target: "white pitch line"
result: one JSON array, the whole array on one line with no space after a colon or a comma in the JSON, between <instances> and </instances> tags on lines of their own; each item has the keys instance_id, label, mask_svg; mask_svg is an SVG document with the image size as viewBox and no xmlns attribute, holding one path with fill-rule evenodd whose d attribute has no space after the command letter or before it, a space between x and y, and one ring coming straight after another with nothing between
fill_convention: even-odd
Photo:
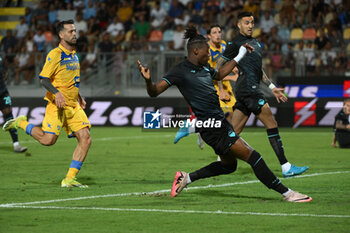
<instances>
[{"instance_id":1,"label":"white pitch line","mask_svg":"<svg viewBox=\"0 0 350 233\"><path fill-rule=\"evenodd\" d=\"M312 214L288 213L281 213L247 212L230 212L218 210L216 211L212 211L190 210L177 210L155 209L135 209L129 208L125 209L121 208L113 208L91 207L70 207L48 206L27 206L21 205L23 206L13 206L11 207L19 208L42 209L51 209L74 210L101 210L105 211L134 212L148 212L171 213L176 213L199 214L212 214L235 215L244 215L265 216L269 216L292 217L307 217L330 218L350 218L350 215L334 215Z\"/></svg>"},{"instance_id":2,"label":"white pitch line","mask_svg":"<svg viewBox=\"0 0 350 233\"><path fill-rule=\"evenodd\" d=\"M164 137L168 138L169 137L174 137L174 135L166 134L157 134L159 135L154 135L136 136L129 136L111 137L97 138L93 138L93 141L102 141L119 140L136 139L155 138ZM29 143L39 143L35 140L23 140L22 142L26 144ZM13 144L13 142L9 141L5 141L7 142L0 142L0 145L11 144Z\"/></svg>"},{"instance_id":3,"label":"white pitch line","mask_svg":"<svg viewBox=\"0 0 350 233\"><path fill-rule=\"evenodd\" d=\"M92 199L102 198L115 197L129 196L142 195L151 195L160 193L171 192L170 188L165 190L158 190L150 192L140 192L126 193L112 194L100 195L80 197L73 198L57 199L43 201L39 201L20 203L12 203L0 204L0 207L7 208L14 207L22 205L45 204L50 203L81 200ZM194 190L201 189L216 188L246 184L258 183L261 181L257 180L252 180L250 181L238 182L215 185L210 184L205 186L200 186L188 187L187 190ZM281 178L281 180L284 179L291 179L309 177L325 175L341 174L350 173L350 171L338 171L336 172L332 172L318 173L303 175L298 176L290 178Z\"/></svg>"}]
</instances>

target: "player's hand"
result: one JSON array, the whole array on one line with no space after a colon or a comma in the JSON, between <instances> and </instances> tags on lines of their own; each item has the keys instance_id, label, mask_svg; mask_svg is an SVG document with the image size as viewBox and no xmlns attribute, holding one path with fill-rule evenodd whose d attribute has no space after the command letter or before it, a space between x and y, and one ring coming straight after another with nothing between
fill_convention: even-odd
<instances>
[{"instance_id":1,"label":"player's hand","mask_svg":"<svg viewBox=\"0 0 350 233\"><path fill-rule=\"evenodd\" d=\"M241 45L246 48L249 53L253 52L254 51L255 51L254 47L253 47L247 43L243 44L245 45Z\"/></svg>"},{"instance_id":2,"label":"player's hand","mask_svg":"<svg viewBox=\"0 0 350 233\"><path fill-rule=\"evenodd\" d=\"M219 94L220 100L225 102L228 101L226 102L230 101L230 96L225 90L221 89L219 92Z\"/></svg>"},{"instance_id":3,"label":"player's hand","mask_svg":"<svg viewBox=\"0 0 350 233\"><path fill-rule=\"evenodd\" d=\"M139 70L141 74L145 80L149 80L150 78L150 72L149 68L143 66L139 60L137 61Z\"/></svg>"},{"instance_id":4,"label":"player's hand","mask_svg":"<svg viewBox=\"0 0 350 233\"><path fill-rule=\"evenodd\" d=\"M336 148L337 146L335 142L332 142L332 147Z\"/></svg>"},{"instance_id":5,"label":"player's hand","mask_svg":"<svg viewBox=\"0 0 350 233\"><path fill-rule=\"evenodd\" d=\"M286 97L283 91L284 91L284 88L280 88L276 87L272 89L272 92L276 98L278 103L280 103L280 101L285 102L287 102L288 99L287 96Z\"/></svg>"},{"instance_id":6,"label":"player's hand","mask_svg":"<svg viewBox=\"0 0 350 233\"><path fill-rule=\"evenodd\" d=\"M78 96L80 97L79 99L79 103L82 109L85 109L86 107L86 100L85 102L84 98L81 97L82 96Z\"/></svg>"},{"instance_id":7,"label":"player's hand","mask_svg":"<svg viewBox=\"0 0 350 233\"><path fill-rule=\"evenodd\" d=\"M61 92L57 92L55 95L55 102L57 107L60 108L64 108L66 105L64 97L62 93Z\"/></svg>"}]
</instances>

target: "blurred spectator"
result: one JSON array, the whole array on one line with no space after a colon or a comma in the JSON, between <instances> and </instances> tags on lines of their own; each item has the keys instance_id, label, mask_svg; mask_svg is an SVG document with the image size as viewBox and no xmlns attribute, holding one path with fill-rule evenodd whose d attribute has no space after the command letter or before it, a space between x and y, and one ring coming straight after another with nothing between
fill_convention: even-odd
<instances>
[{"instance_id":1,"label":"blurred spectator","mask_svg":"<svg viewBox=\"0 0 350 233\"><path fill-rule=\"evenodd\" d=\"M30 53L34 51L34 44L35 44L33 40L34 34L34 32L30 31L29 30L26 34L25 39L25 45L27 49L28 52Z\"/></svg>"},{"instance_id":2,"label":"blurred spectator","mask_svg":"<svg viewBox=\"0 0 350 233\"><path fill-rule=\"evenodd\" d=\"M299 17L299 22L302 26L303 25L306 23L305 21L309 6L308 1L306 0L297 0L295 3L295 8L297 11L297 17Z\"/></svg>"},{"instance_id":3,"label":"blurred spectator","mask_svg":"<svg viewBox=\"0 0 350 233\"><path fill-rule=\"evenodd\" d=\"M32 79L34 75L35 70L35 66L32 60L32 59L27 51L25 46L21 47L20 53L17 54L15 58L16 69L15 72L16 76L15 77L15 84L18 85L18 84L25 85L29 84ZM23 71L24 76L24 80L20 82L20 76Z\"/></svg>"},{"instance_id":4,"label":"blurred spectator","mask_svg":"<svg viewBox=\"0 0 350 233\"><path fill-rule=\"evenodd\" d=\"M275 23L273 17L271 15L269 10L267 10L261 18L260 23L260 27L264 33L269 33L271 30L275 25Z\"/></svg>"},{"instance_id":5,"label":"blurred spectator","mask_svg":"<svg viewBox=\"0 0 350 233\"><path fill-rule=\"evenodd\" d=\"M87 5L84 10L84 19L87 20L88 20L92 17L96 17L96 9L93 1L91 0L89 0Z\"/></svg>"},{"instance_id":6,"label":"blurred spectator","mask_svg":"<svg viewBox=\"0 0 350 233\"><path fill-rule=\"evenodd\" d=\"M15 29L13 30L15 31L14 36L19 40L23 38L29 29L27 23L26 25L25 19L22 15L20 18L20 23L16 25Z\"/></svg>"},{"instance_id":7,"label":"blurred spectator","mask_svg":"<svg viewBox=\"0 0 350 233\"><path fill-rule=\"evenodd\" d=\"M6 7L11 7L12 0L7 0L5 5L3 6ZM22 4L23 0L17 0L17 2L16 7L20 7Z\"/></svg>"},{"instance_id":8,"label":"blurred spectator","mask_svg":"<svg viewBox=\"0 0 350 233\"><path fill-rule=\"evenodd\" d=\"M37 27L42 25L46 25L48 21L48 12L47 1L44 1L42 0L37 8L34 10L33 11L32 17L34 21L34 25Z\"/></svg>"},{"instance_id":9,"label":"blurred spectator","mask_svg":"<svg viewBox=\"0 0 350 233\"><path fill-rule=\"evenodd\" d=\"M280 16L281 24L291 26L293 25L287 25L290 24L292 21L293 23L293 18L294 18L297 12L294 6L294 4L293 0L283 0L285 1L281 1L282 6L280 12Z\"/></svg>"},{"instance_id":10,"label":"blurred spectator","mask_svg":"<svg viewBox=\"0 0 350 233\"><path fill-rule=\"evenodd\" d=\"M304 41L302 40L300 40L298 44L298 46L294 53L295 67L295 75L298 77L304 77L305 75L305 58L304 45Z\"/></svg>"},{"instance_id":11,"label":"blurred spectator","mask_svg":"<svg viewBox=\"0 0 350 233\"><path fill-rule=\"evenodd\" d=\"M86 53L88 49L88 39L84 31L80 30L82 31L79 31L79 36L76 42L76 48L78 53Z\"/></svg>"},{"instance_id":12,"label":"blurred spectator","mask_svg":"<svg viewBox=\"0 0 350 233\"><path fill-rule=\"evenodd\" d=\"M332 51L332 46L330 42L328 41L324 48L321 52L321 64L322 70L328 70L329 74L333 74L334 70L334 62L336 58L337 55L335 51L333 49Z\"/></svg>"},{"instance_id":13,"label":"blurred spectator","mask_svg":"<svg viewBox=\"0 0 350 233\"><path fill-rule=\"evenodd\" d=\"M341 50L338 55L336 59L336 63L335 65L336 69L336 73L339 75L345 75L346 70L347 72L348 58L345 50Z\"/></svg>"},{"instance_id":14,"label":"blurred spectator","mask_svg":"<svg viewBox=\"0 0 350 233\"><path fill-rule=\"evenodd\" d=\"M330 32L329 41L330 41L333 48L337 48L339 49L344 47L344 42L343 40L342 33L334 29L332 30L330 30Z\"/></svg>"},{"instance_id":15,"label":"blurred spectator","mask_svg":"<svg viewBox=\"0 0 350 233\"><path fill-rule=\"evenodd\" d=\"M128 51L134 52L132 51L137 51L141 50L142 47L140 39L135 31L133 31L131 37L131 38L128 45Z\"/></svg>"},{"instance_id":16,"label":"blurred spectator","mask_svg":"<svg viewBox=\"0 0 350 233\"><path fill-rule=\"evenodd\" d=\"M127 0L122 0L121 5L118 9L117 11L117 15L119 18L119 19L124 26L124 28L126 32L130 30L132 26L132 23L133 9Z\"/></svg>"},{"instance_id":17,"label":"blurred spectator","mask_svg":"<svg viewBox=\"0 0 350 233\"><path fill-rule=\"evenodd\" d=\"M122 23L119 20L118 16L115 16L112 23L107 27L107 32L111 35L113 40L117 38L118 37L123 37L124 33L124 27Z\"/></svg>"},{"instance_id":18,"label":"blurred spectator","mask_svg":"<svg viewBox=\"0 0 350 233\"><path fill-rule=\"evenodd\" d=\"M315 50L311 41L308 41L307 44L306 48L304 49L305 53L306 65L306 73L308 76L312 76L315 72L316 70L316 54Z\"/></svg>"},{"instance_id":19,"label":"blurred spectator","mask_svg":"<svg viewBox=\"0 0 350 233\"><path fill-rule=\"evenodd\" d=\"M178 25L187 26L191 18L191 16L186 12L184 12L184 13L180 15L181 16L175 18L174 21L175 25Z\"/></svg>"},{"instance_id":20,"label":"blurred spectator","mask_svg":"<svg viewBox=\"0 0 350 233\"><path fill-rule=\"evenodd\" d=\"M45 48L46 39L44 35L43 34L42 29L38 29L36 34L34 35L33 40L36 46L37 46L38 52L44 52Z\"/></svg>"},{"instance_id":21,"label":"blurred spectator","mask_svg":"<svg viewBox=\"0 0 350 233\"><path fill-rule=\"evenodd\" d=\"M172 0L168 14L169 18L168 17L168 22L172 24L173 23L174 23L175 18L180 17L183 13L183 9L179 3L178 4L178 0Z\"/></svg>"},{"instance_id":22,"label":"blurred spectator","mask_svg":"<svg viewBox=\"0 0 350 233\"><path fill-rule=\"evenodd\" d=\"M133 14L135 18L139 18L139 16L143 16L146 22L149 22L150 20L150 9L147 4L147 1L145 0L141 0L139 4L134 7L134 14Z\"/></svg>"},{"instance_id":23,"label":"blurred spectator","mask_svg":"<svg viewBox=\"0 0 350 233\"><path fill-rule=\"evenodd\" d=\"M206 7L207 19L212 23L216 22L216 16L219 14L220 10L220 5L219 1L215 0L209 0L207 3Z\"/></svg>"},{"instance_id":24,"label":"blurred spectator","mask_svg":"<svg viewBox=\"0 0 350 233\"><path fill-rule=\"evenodd\" d=\"M110 16L109 11L108 11L106 2L102 2L98 11L96 17L99 23L100 28L105 29L107 27Z\"/></svg>"},{"instance_id":25,"label":"blurred spectator","mask_svg":"<svg viewBox=\"0 0 350 233\"><path fill-rule=\"evenodd\" d=\"M161 30L153 27L151 26L150 30L149 41L152 42L158 42L162 40L163 38L163 34Z\"/></svg>"},{"instance_id":26,"label":"blurred spectator","mask_svg":"<svg viewBox=\"0 0 350 233\"><path fill-rule=\"evenodd\" d=\"M140 38L144 37L148 37L149 32L150 28L150 24L146 21L145 20L144 15L141 14L138 18L134 25L134 28L138 37Z\"/></svg>"},{"instance_id":27,"label":"blurred spectator","mask_svg":"<svg viewBox=\"0 0 350 233\"><path fill-rule=\"evenodd\" d=\"M162 8L161 9L159 1L156 1L155 6L151 11L151 25L154 27L158 27L162 26L165 20L167 15L166 11Z\"/></svg>"},{"instance_id":28,"label":"blurred spectator","mask_svg":"<svg viewBox=\"0 0 350 233\"><path fill-rule=\"evenodd\" d=\"M96 19L95 17L91 17L88 22L88 27L87 36L89 40L89 41L94 40L96 40L98 37L100 32L100 28L97 22L96 23Z\"/></svg>"},{"instance_id":29,"label":"blurred spectator","mask_svg":"<svg viewBox=\"0 0 350 233\"><path fill-rule=\"evenodd\" d=\"M173 35L174 48L175 50L179 50L183 49L185 44L185 40L183 39L183 35L184 31L182 25L177 25Z\"/></svg>"},{"instance_id":30,"label":"blurred spectator","mask_svg":"<svg viewBox=\"0 0 350 233\"><path fill-rule=\"evenodd\" d=\"M295 63L294 52L293 45L290 41L287 46L287 50L285 55L284 57L284 61L285 67L290 68L291 70L291 76L294 76L295 74Z\"/></svg>"},{"instance_id":31,"label":"blurred spectator","mask_svg":"<svg viewBox=\"0 0 350 233\"><path fill-rule=\"evenodd\" d=\"M48 17L48 21L49 19L50 24L53 24L51 25L55 24L55 23L57 19L57 9L56 9L54 4L51 4L49 8Z\"/></svg>"},{"instance_id":32,"label":"blurred spectator","mask_svg":"<svg viewBox=\"0 0 350 233\"><path fill-rule=\"evenodd\" d=\"M164 29L163 36L163 40L164 42L168 42L173 41L173 38L174 32L173 28L169 28L165 30Z\"/></svg>"},{"instance_id":33,"label":"blurred spectator","mask_svg":"<svg viewBox=\"0 0 350 233\"><path fill-rule=\"evenodd\" d=\"M311 2L311 6L309 8L309 19L308 21L309 23L314 22L322 17L322 13L324 10L324 5L323 0L314 0Z\"/></svg>"},{"instance_id":34,"label":"blurred spectator","mask_svg":"<svg viewBox=\"0 0 350 233\"><path fill-rule=\"evenodd\" d=\"M25 8L25 15L24 15L26 23L28 26L31 26L32 17L32 13L30 8L26 7L28 8Z\"/></svg>"},{"instance_id":35,"label":"blurred spectator","mask_svg":"<svg viewBox=\"0 0 350 233\"><path fill-rule=\"evenodd\" d=\"M252 13L254 17L255 21L256 24L259 20L259 7L255 4L254 0L247 0L244 5L242 11L247 11Z\"/></svg>"},{"instance_id":36,"label":"blurred spectator","mask_svg":"<svg viewBox=\"0 0 350 233\"><path fill-rule=\"evenodd\" d=\"M79 35L79 32L82 31L85 33L86 33L88 29L86 21L82 19L82 15L81 14L77 14L76 17L76 19L74 23L76 29L77 37L78 39Z\"/></svg>"},{"instance_id":37,"label":"blurred spectator","mask_svg":"<svg viewBox=\"0 0 350 233\"><path fill-rule=\"evenodd\" d=\"M269 36L268 37L267 41L269 46L269 50L272 51L270 50L274 50L276 49L276 45L282 43L282 40L278 34L278 29L277 27L273 27L271 30L271 32Z\"/></svg>"},{"instance_id":38,"label":"blurred spectator","mask_svg":"<svg viewBox=\"0 0 350 233\"><path fill-rule=\"evenodd\" d=\"M82 61L81 65L81 69L83 80L84 81L86 77L85 76L86 73L97 67L97 55L94 41L93 41L89 44L87 53L84 60Z\"/></svg>"},{"instance_id":39,"label":"blurred spectator","mask_svg":"<svg viewBox=\"0 0 350 233\"><path fill-rule=\"evenodd\" d=\"M2 51L6 52L10 49L11 51L15 51L17 43L17 39L12 35L12 31L7 29L6 36L2 38L0 46L1 50Z\"/></svg>"},{"instance_id":40,"label":"blurred spectator","mask_svg":"<svg viewBox=\"0 0 350 233\"><path fill-rule=\"evenodd\" d=\"M82 9L84 6L84 1L82 0L76 0L72 1L73 3L73 8L78 10L78 11Z\"/></svg>"},{"instance_id":41,"label":"blurred spectator","mask_svg":"<svg viewBox=\"0 0 350 233\"><path fill-rule=\"evenodd\" d=\"M316 38L314 42L317 47L318 50L322 50L325 46L329 40L327 36L325 35L324 30L325 29L321 28L319 30L320 35Z\"/></svg>"},{"instance_id":42,"label":"blurred spectator","mask_svg":"<svg viewBox=\"0 0 350 233\"><path fill-rule=\"evenodd\" d=\"M274 51L270 53L269 60L270 58L270 63L268 67L268 73L270 78L273 78L276 71L278 71L282 69L283 67L283 55L281 51L281 45L280 43L276 43L275 45L275 49Z\"/></svg>"}]
</instances>

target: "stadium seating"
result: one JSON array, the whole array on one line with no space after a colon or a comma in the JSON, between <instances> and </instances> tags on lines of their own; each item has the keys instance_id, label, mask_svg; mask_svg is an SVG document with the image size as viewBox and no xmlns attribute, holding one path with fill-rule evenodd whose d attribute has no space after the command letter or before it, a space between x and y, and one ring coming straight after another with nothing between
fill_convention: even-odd
<instances>
[{"instance_id":1,"label":"stadium seating","mask_svg":"<svg viewBox=\"0 0 350 233\"><path fill-rule=\"evenodd\" d=\"M308 40L312 40L316 39L317 35L316 34L316 30L313 28L308 28L304 30L303 35L303 39Z\"/></svg>"},{"instance_id":2,"label":"stadium seating","mask_svg":"<svg viewBox=\"0 0 350 233\"><path fill-rule=\"evenodd\" d=\"M300 28L293 28L291 31L290 35L290 39L293 40L299 40L303 38L303 30Z\"/></svg>"}]
</instances>

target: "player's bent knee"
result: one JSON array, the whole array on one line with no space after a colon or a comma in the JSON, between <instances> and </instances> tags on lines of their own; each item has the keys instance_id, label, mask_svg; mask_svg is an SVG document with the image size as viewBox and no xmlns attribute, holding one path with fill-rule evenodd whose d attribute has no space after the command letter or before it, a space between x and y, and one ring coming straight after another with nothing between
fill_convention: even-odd
<instances>
[{"instance_id":1,"label":"player's bent knee","mask_svg":"<svg viewBox=\"0 0 350 233\"><path fill-rule=\"evenodd\" d=\"M225 174L229 174L234 172L237 168L237 160L234 160L233 163L227 164L222 163L222 166L226 172Z\"/></svg>"},{"instance_id":2,"label":"player's bent knee","mask_svg":"<svg viewBox=\"0 0 350 233\"><path fill-rule=\"evenodd\" d=\"M55 144L56 142L56 138L43 138L43 139L39 141L42 145L46 146L50 146Z\"/></svg>"}]
</instances>

